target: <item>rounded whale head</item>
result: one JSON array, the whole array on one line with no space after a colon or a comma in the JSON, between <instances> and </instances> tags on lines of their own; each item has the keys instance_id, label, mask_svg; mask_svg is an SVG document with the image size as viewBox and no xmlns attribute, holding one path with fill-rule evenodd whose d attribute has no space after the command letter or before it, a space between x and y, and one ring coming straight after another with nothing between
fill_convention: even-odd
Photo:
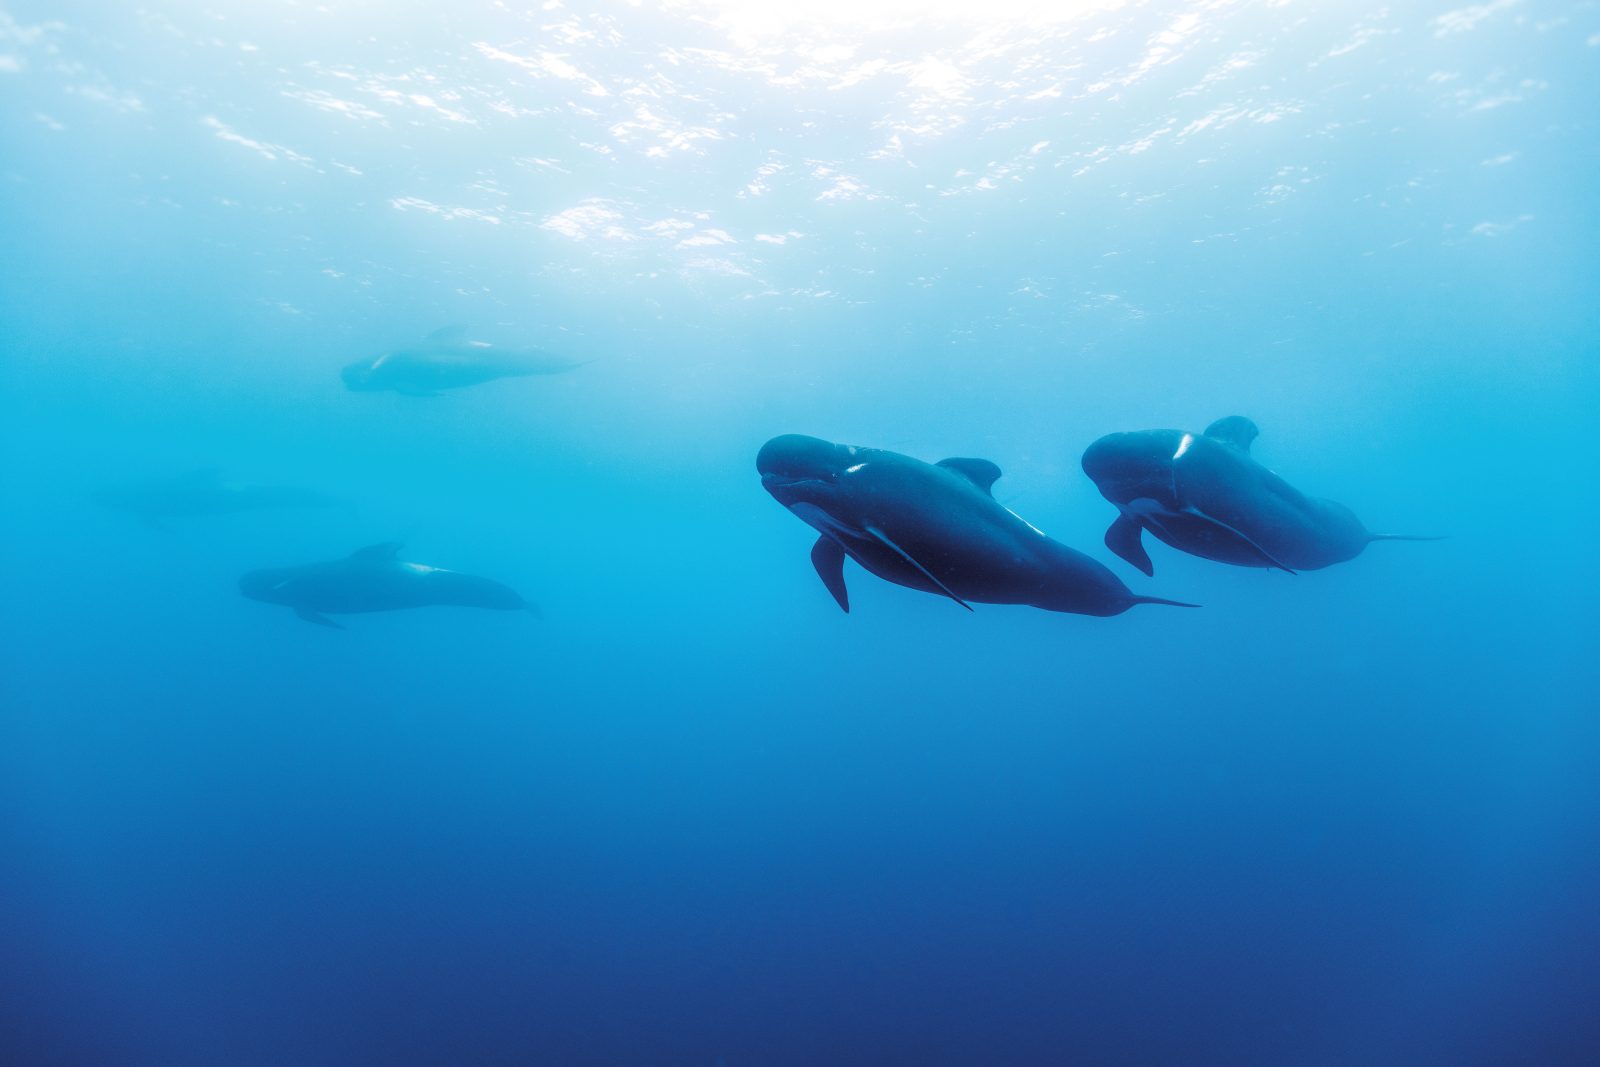
<instances>
[{"instance_id":1,"label":"rounded whale head","mask_svg":"<svg viewBox=\"0 0 1600 1067\"><path fill-rule=\"evenodd\" d=\"M759 451L756 463L764 488L785 506L808 500L820 493L826 493L849 468L857 463L857 449L804 435L790 434L772 438Z\"/></svg>"},{"instance_id":2,"label":"rounded whale head","mask_svg":"<svg viewBox=\"0 0 1600 1067\"><path fill-rule=\"evenodd\" d=\"M1187 436L1178 431L1138 431L1109 434L1093 442L1084 453L1081 462L1085 473L1107 499L1119 502L1146 496L1162 497L1171 493L1174 452L1182 446L1182 438Z\"/></svg>"},{"instance_id":3,"label":"rounded whale head","mask_svg":"<svg viewBox=\"0 0 1600 1067\"><path fill-rule=\"evenodd\" d=\"M352 391L372 391L382 388L381 383L377 380L376 365L372 360L354 362L341 369L341 376L347 388Z\"/></svg>"}]
</instances>

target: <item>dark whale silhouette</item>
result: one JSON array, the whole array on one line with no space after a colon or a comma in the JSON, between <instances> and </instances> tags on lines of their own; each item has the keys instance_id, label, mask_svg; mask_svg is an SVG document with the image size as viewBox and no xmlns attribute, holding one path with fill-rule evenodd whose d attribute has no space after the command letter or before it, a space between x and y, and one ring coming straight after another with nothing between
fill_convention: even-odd
<instances>
[{"instance_id":1,"label":"dark whale silhouette","mask_svg":"<svg viewBox=\"0 0 1600 1067\"><path fill-rule=\"evenodd\" d=\"M285 568L254 570L240 578L240 591L246 598L290 606L302 620L342 629L324 615L383 611L442 605L466 606L502 610L522 610L538 615L538 608L508 587L490 579L398 559L399 543L383 543L360 549L344 559Z\"/></svg>"},{"instance_id":2,"label":"dark whale silhouette","mask_svg":"<svg viewBox=\"0 0 1600 1067\"><path fill-rule=\"evenodd\" d=\"M1220 562L1290 571L1317 569L1354 558L1373 540L1434 540L1438 538L1370 533L1347 506L1306 496L1252 458L1248 449L1260 431L1250 419L1232 415L1212 423L1201 436L1174 428L1110 434L1094 442L1083 455L1082 467L1104 496L1122 512L1105 534L1105 543L1117 555L1150 576L1155 569L1141 541L1144 529L1178 550Z\"/></svg>"},{"instance_id":3,"label":"dark whale silhouette","mask_svg":"<svg viewBox=\"0 0 1600 1067\"><path fill-rule=\"evenodd\" d=\"M528 348L508 348L469 338L465 327L455 326L435 331L420 343L347 365L342 371L342 379L351 391L393 391L412 396L435 396L442 390L470 386L502 378L559 373L583 364Z\"/></svg>"},{"instance_id":4,"label":"dark whale silhouette","mask_svg":"<svg viewBox=\"0 0 1600 1067\"><path fill-rule=\"evenodd\" d=\"M989 490L1002 473L996 465L983 459L955 458L931 464L889 451L840 445L804 435L784 435L766 442L756 460L764 488L781 504L820 532L811 554L814 567L843 611L850 610L842 566L847 555L876 576L901 586L942 595L971 610L969 602L1024 604L1054 611L1113 617L1140 603L1194 606L1133 594L1107 567L1043 534L994 500Z\"/></svg>"},{"instance_id":5,"label":"dark whale silhouette","mask_svg":"<svg viewBox=\"0 0 1600 1067\"><path fill-rule=\"evenodd\" d=\"M163 528L161 520L168 518L225 514L266 509L332 506L340 502L332 497L306 489L288 486L237 484L224 483L218 469L203 469L176 477L100 489L92 497L98 503L136 515L153 528Z\"/></svg>"}]
</instances>

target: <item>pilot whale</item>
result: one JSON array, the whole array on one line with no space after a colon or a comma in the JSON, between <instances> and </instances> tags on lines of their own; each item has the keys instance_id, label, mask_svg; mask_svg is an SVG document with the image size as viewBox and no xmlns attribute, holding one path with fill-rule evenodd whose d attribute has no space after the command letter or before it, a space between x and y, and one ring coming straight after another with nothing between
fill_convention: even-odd
<instances>
[{"instance_id":1,"label":"pilot whale","mask_svg":"<svg viewBox=\"0 0 1600 1067\"><path fill-rule=\"evenodd\" d=\"M340 503L336 499L314 491L290 486L224 483L219 469L203 469L175 477L101 489L93 493L93 499L106 506L136 515L151 527L162 528L161 519L180 517L229 514L248 511L283 508L325 507Z\"/></svg>"},{"instance_id":2,"label":"pilot whale","mask_svg":"<svg viewBox=\"0 0 1600 1067\"><path fill-rule=\"evenodd\" d=\"M1439 538L1371 533L1344 504L1306 496L1255 460L1248 451L1260 430L1244 416L1228 416L1213 423L1200 435L1172 428L1110 434L1093 442L1083 455L1081 466L1103 495L1121 511L1107 531L1104 542L1117 555L1150 576L1155 570L1141 540L1145 529L1174 548L1218 562L1290 571L1317 569L1355 558L1374 540L1435 540Z\"/></svg>"},{"instance_id":3,"label":"pilot whale","mask_svg":"<svg viewBox=\"0 0 1600 1067\"><path fill-rule=\"evenodd\" d=\"M759 451L756 465L764 487L778 502L820 533L810 553L814 568L842 610L850 611L842 564L847 556L871 573L897 585L941 595L971 610L971 602L1032 605L1046 610L1112 617L1137 604L1191 605L1133 594L1106 566L1050 538L998 503L990 493L1001 469L984 459L954 458L932 464L889 451L842 445L803 435L784 435L769 440Z\"/></svg>"},{"instance_id":4,"label":"pilot whale","mask_svg":"<svg viewBox=\"0 0 1600 1067\"><path fill-rule=\"evenodd\" d=\"M342 559L291 567L250 571L239 580L240 592L247 598L291 607L301 619L329 627L343 628L325 615L384 611L441 605L465 606L501 610L522 610L538 615L538 608L510 588L491 579L398 559L399 543L382 543L363 548Z\"/></svg>"},{"instance_id":5,"label":"pilot whale","mask_svg":"<svg viewBox=\"0 0 1600 1067\"><path fill-rule=\"evenodd\" d=\"M581 366L582 362L565 359L530 348L509 348L470 338L464 326L452 326L431 333L422 342L345 366L341 373L346 387L353 391L392 391L411 396L435 396L441 390L467 387L503 378L560 373Z\"/></svg>"}]
</instances>

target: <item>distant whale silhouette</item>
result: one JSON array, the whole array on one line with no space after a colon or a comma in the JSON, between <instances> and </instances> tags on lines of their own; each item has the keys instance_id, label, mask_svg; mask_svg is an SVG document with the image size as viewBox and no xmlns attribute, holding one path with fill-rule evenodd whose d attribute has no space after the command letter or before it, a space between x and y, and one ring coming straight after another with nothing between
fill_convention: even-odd
<instances>
[{"instance_id":1,"label":"distant whale silhouette","mask_svg":"<svg viewBox=\"0 0 1600 1067\"><path fill-rule=\"evenodd\" d=\"M352 363L342 369L343 382L352 391L392 391L411 396L435 396L442 390L471 386L502 378L561 373L582 365L581 361L573 361L528 348L507 348L468 338L466 327L452 326L433 332L420 343L386 353L376 358Z\"/></svg>"},{"instance_id":2,"label":"distant whale silhouette","mask_svg":"<svg viewBox=\"0 0 1600 1067\"><path fill-rule=\"evenodd\" d=\"M342 559L292 567L250 571L240 579L240 592L247 598L291 607L302 620L340 629L339 624L324 617L329 614L363 613L445 605L525 611L538 615L538 608L510 588L491 579L400 560L398 543L383 543L363 548Z\"/></svg>"},{"instance_id":3,"label":"distant whale silhouette","mask_svg":"<svg viewBox=\"0 0 1600 1067\"><path fill-rule=\"evenodd\" d=\"M224 483L218 469L203 469L176 477L100 489L92 495L97 503L136 515L147 524L160 529L162 519L193 516L230 514L238 512L284 508L325 507L340 503L336 499L308 489L285 486Z\"/></svg>"},{"instance_id":4,"label":"distant whale silhouette","mask_svg":"<svg viewBox=\"0 0 1600 1067\"><path fill-rule=\"evenodd\" d=\"M1248 450L1260 431L1250 419L1233 415L1214 422L1201 436L1174 428L1118 433L1100 438L1085 450L1082 469L1121 513L1105 534L1105 544L1117 555L1150 576L1155 570L1141 540L1144 529L1176 549L1214 561L1289 571L1316 569L1355 558L1373 540L1435 540L1438 538L1370 533L1347 506L1306 496L1252 458Z\"/></svg>"},{"instance_id":5,"label":"distant whale silhouette","mask_svg":"<svg viewBox=\"0 0 1600 1067\"><path fill-rule=\"evenodd\" d=\"M1047 610L1110 617L1142 603L1194 606L1132 593L1107 567L1043 534L994 500L990 487L1002 474L996 465L983 459L955 458L931 464L889 451L840 445L804 435L784 435L766 442L756 460L764 488L778 501L821 534L810 552L814 568L843 611L850 611L842 564L847 556L878 577L901 586L942 595L969 609L972 602L1032 605Z\"/></svg>"}]
</instances>

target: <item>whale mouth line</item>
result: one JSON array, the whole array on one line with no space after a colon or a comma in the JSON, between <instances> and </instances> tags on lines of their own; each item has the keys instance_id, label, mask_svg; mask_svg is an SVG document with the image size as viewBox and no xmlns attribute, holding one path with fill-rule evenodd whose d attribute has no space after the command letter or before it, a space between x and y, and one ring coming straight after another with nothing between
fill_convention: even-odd
<instances>
[{"instance_id":1,"label":"whale mouth line","mask_svg":"<svg viewBox=\"0 0 1600 1067\"><path fill-rule=\"evenodd\" d=\"M769 492L779 489L791 489L806 486L824 486L830 484L825 479L786 475L775 472L763 472L761 476L762 484Z\"/></svg>"}]
</instances>

